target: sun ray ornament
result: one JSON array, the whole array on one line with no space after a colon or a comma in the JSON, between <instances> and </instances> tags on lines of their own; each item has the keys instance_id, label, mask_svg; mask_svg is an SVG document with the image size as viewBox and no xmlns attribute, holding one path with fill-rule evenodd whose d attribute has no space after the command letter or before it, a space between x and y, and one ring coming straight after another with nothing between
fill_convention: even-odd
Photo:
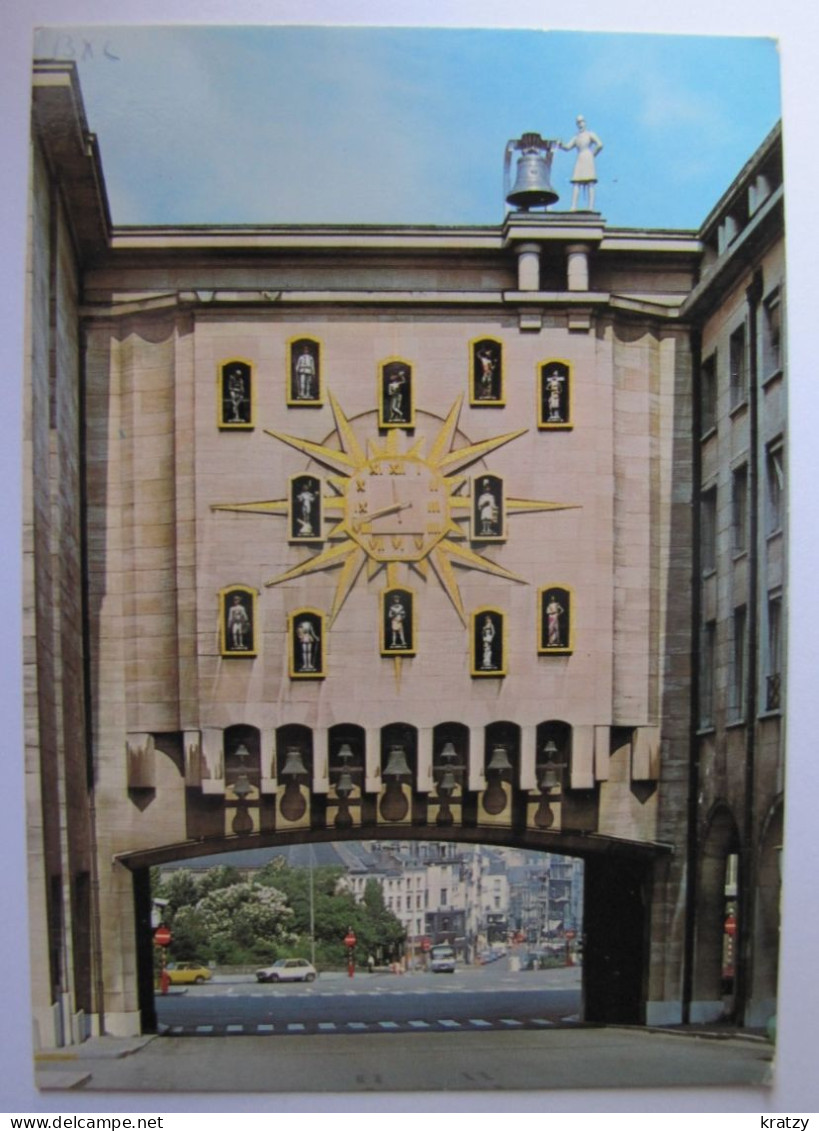
<instances>
[{"instance_id":1,"label":"sun ray ornament","mask_svg":"<svg viewBox=\"0 0 819 1131\"><path fill-rule=\"evenodd\" d=\"M465 469L526 433L526 428L453 448L463 397L456 399L424 453L425 439L409 440L395 428L363 446L338 401L329 393L338 447L270 430L266 434L304 454L327 471L321 512L328 527L323 537L327 545L305 561L263 583L269 587L325 570L340 568L328 623L332 625L366 565L368 581L385 569L388 587L397 585L401 565L427 580L431 569L465 627L468 623L456 576L456 566L527 584L522 578L468 546L472 506ZM212 504L212 510L289 516L291 504L290 498L250 502ZM577 504L507 497L504 510L511 517L516 514L575 509Z\"/></svg>"}]
</instances>

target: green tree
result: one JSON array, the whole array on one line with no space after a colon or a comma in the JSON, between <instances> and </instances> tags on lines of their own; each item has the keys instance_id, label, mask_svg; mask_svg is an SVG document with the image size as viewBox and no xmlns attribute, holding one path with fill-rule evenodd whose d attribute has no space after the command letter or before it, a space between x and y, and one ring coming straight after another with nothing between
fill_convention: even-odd
<instances>
[{"instance_id":1,"label":"green tree","mask_svg":"<svg viewBox=\"0 0 819 1131\"><path fill-rule=\"evenodd\" d=\"M291 927L293 914L281 892L274 887L244 882L217 888L201 899L195 908L197 923L207 934L211 954L218 962L242 962L263 959L275 954L278 948L293 943L296 937Z\"/></svg>"},{"instance_id":2,"label":"green tree","mask_svg":"<svg viewBox=\"0 0 819 1131\"><path fill-rule=\"evenodd\" d=\"M165 910L166 921L171 922L177 911L182 907L195 905L201 897L200 884L190 869L178 869L163 875L155 892L156 896L167 901L167 906Z\"/></svg>"},{"instance_id":3,"label":"green tree","mask_svg":"<svg viewBox=\"0 0 819 1131\"><path fill-rule=\"evenodd\" d=\"M199 898L203 898L214 891L228 887L242 882L241 873L234 866L219 865L205 871L197 880Z\"/></svg>"},{"instance_id":4,"label":"green tree","mask_svg":"<svg viewBox=\"0 0 819 1131\"><path fill-rule=\"evenodd\" d=\"M179 908L173 917L172 926L172 940L169 950L171 958L175 960L207 961L212 957L209 936L194 906L184 906Z\"/></svg>"}]
</instances>

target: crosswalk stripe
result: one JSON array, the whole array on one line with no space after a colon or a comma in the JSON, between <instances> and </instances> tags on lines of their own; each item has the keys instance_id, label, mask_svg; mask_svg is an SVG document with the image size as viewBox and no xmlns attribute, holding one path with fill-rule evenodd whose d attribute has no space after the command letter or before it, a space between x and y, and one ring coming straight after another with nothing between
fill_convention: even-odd
<instances>
[{"instance_id":1,"label":"crosswalk stripe","mask_svg":"<svg viewBox=\"0 0 819 1131\"><path fill-rule=\"evenodd\" d=\"M260 1032L273 1032L275 1027L271 1024L259 1024L256 1029Z\"/></svg>"},{"instance_id":2,"label":"crosswalk stripe","mask_svg":"<svg viewBox=\"0 0 819 1131\"><path fill-rule=\"evenodd\" d=\"M347 1027L354 1030L364 1030L368 1028L368 1024L361 1022L350 1022Z\"/></svg>"},{"instance_id":3,"label":"crosswalk stripe","mask_svg":"<svg viewBox=\"0 0 819 1131\"><path fill-rule=\"evenodd\" d=\"M234 1024L232 1025L226 1025L226 1032L244 1032L244 1025Z\"/></svg>"},{"instance_id":4,"label":"crosswalk stripe","mask_svg":"<svg viewBox=\"0 0 819 1131\"><path fill-rule=\"evenodd\" d=\"M533 1018L531 1020L533 1024L547 1026L553 1026L554 1022L547 1019L539 1018Z\"/></svg>"},{"instance_id":5,"label":"crosswalk stripe","mask_svg":"<svg viewBox=\"0 0 819 1131\"><path fill-rule=\"evenodd\" d=\"M333 1022L318 1023L318 1028L321 1030L335 1030L337 1025Z\"/></svg>"},{"instance_id":6,"label":"crosswalk stripe","mask_svg":"<svg viewBox=\"0 0 819 1131\"><path fill-rule=\"evenodd\" d=\"M521 1026L524 1023L516 1019L501 1019L501 1023L512 1027Z\"/></svg>"},{"instance_id":7,"label":"crosswalk stripe","mask_svg":"<svg viewBox=\"0 0 819 1131\"><path fill-rule=\"evenodd\" d=\"M287 1025L288 1031L305 1031L305 1025L300 1023L292 1023Z\"/></svg>"},{"instance_id":8,"label":"crosswalk stripe","mask_svg":"<svg viewBox=\"0 0 819 1131\"><path fill-rule=\"evenodd\" d=\"M211 1025L200 1025L196 1027L196 1032L200 1033L204 1033L213 1032L215 1026Z\"/></svg>"},{"instance_id":9,"label":"crosswalk stripe","mask_svg":"<svg viewBox=\"0 0 819 1131\"><path fill-rule=\"evenodd\" d=\"M422 1020L412 1020L408 1021L408 1026L415 1028L430 1028L430 1023L426 1021Z\"/></svg>"},{"instance_id":10,"label":"crosswalk stripe","mask_svg":"<svg viewBox=\"0 0 819 1131\"><path fill-rule=\"evenodd\" d=\"M381 1028L386 1029L396 1029L400 1027L396 1022L392 1021L382 1021L378 1023Z\"/></svg>"},{"instance_id":11,"label":"crosswalk stripe","mask_svg":"<svg viewBox=\"0 0 819 1131\"><path fill-rule=\"evenodd\" d=\"M491 1022L487 1021L483 1019L470 1019L469 1023L477 1027L491 1027Z\"/></svg>"},{"instance_id":12,"label":"crosswalk stripe","mask_svg":"<svg viewBox=\"0 0 819 1131\"><path fill-rule=\"evenodd\" d=\"M448 1028L461 1027L459 1022L451 1019L439 1019L437 1023L440 1025Z\"/></svg>"}]
</instances>

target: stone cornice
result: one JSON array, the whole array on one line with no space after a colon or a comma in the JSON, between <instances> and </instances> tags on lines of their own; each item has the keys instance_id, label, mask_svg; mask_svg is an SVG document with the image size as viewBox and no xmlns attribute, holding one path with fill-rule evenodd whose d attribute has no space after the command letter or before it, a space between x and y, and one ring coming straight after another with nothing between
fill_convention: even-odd
<instances>
[{"instance_id":1,"label":"stone cornice","mask_svg":"<svg viewBox=\"0 0 819 1131\"><path fill-rule=\"evenodd\" d=\"M102 169L96 138L87 127L75 65L67 62L45 60L36 62L34 69L32 100L32 130L35 141L40 144L46 161L60 185L62 198L79 258L84 262L96 260L105 253L109 245L111 225Z\"/></svg>"},{"instance_id":2,"label":"stone cornice","mask_svg":"<svg viewBox=\"0 0 819 1131\"><path fill-rule=\"evenodd\" d=\"M105 303L87 303L80 312L86 319L101 320L156 314L167 314L175 310L234 314L239 308L261 310L273 307L339 305L367 307L388 305L395 308L424 306L441 308L498 306L510 309L563 310L611 309L624 313L668 320L677 318L685 297L673 294L617 294L605 292L490 290L485 291L305 290L214 289L122 294Z\"/></svg>"}]
</instances>

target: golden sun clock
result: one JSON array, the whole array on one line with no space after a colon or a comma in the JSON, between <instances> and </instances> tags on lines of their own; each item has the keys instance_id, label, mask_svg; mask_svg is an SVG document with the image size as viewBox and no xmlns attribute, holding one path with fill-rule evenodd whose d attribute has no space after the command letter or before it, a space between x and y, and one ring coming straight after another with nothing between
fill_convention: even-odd
<instances>
[{"instance_id":1,"label":"golden sun clock","mask_svg":"<svg viewBox=\"0 0 819 1131\"><path fill-rule=\"evenodd\" d=\"M264 584L272 586L341 565L329 618L331 626L365 566L368 580L384 569L388 588L399 587L402 575L411 571L427 579L431 569L453 605L464 626L468 624L453 565L520 582L527 582L469 545L484 540L479 525L477 500L472 497L466 469L525 433L525 429L454 447L462 397L454 403L444 420L427 417L434 424L431 436L410 437L396 428L362 441L333 395L328 394L336 429L324 444L268 430L266 434L306 455L328 473L321 480L320 514L324 529L319 534L321 545L310 558ZM291 497L266 501L215 504L212 509L284 516L293 530L295 499ZM573 504L506 497L495 501L505 515L573 508ZM498 476L490 476L496 492L503 492L503 480Z\"/></svg>"}]
</instances>

